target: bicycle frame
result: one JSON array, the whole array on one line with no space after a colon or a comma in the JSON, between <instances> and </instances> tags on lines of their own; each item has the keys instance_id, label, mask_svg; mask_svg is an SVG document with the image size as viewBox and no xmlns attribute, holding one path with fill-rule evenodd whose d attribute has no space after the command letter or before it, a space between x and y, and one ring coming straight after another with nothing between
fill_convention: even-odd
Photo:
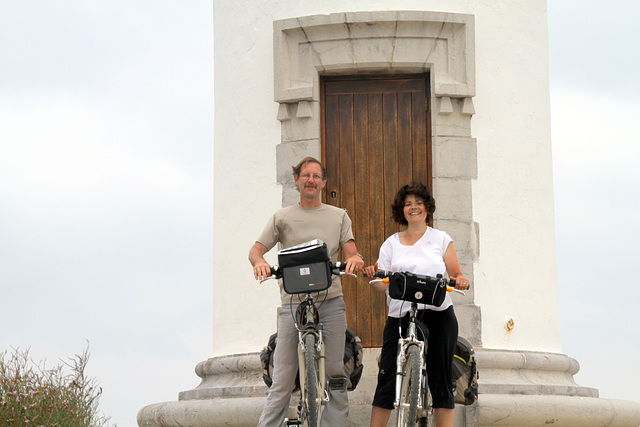
<instances>
[{"instance_id":1,"label":"bicycle frame","mask_svg":"<svg viewBox=\"0 0 640 427\"><path fill-rule=\"evenodd\" d=\"M329 400L328 388L335 384L326 380L325 355L325 346L323 338L323 328L321 323L317 322L317 309L311 293L306 293L305 300L299 305L304 305L303 310L299 315L294 315L295 324L298 331L298 366L301 398L298 407L298 418L285 418L285 426L306 424L312 427L319 426L322 408ZM333 274L342 275L347 264L341 262L331 263L331 270ZM261 282L271 279L278 279L282 278L281 270L276 266L272 266L271 271L272 275ZM309 376L314 377L315 387L309 384Z\"/></svg>"},{"instance_id":2,"label":"bicycle frame","mask_svg":"<svg viewBox=\"0 0 640 427\"><path fill-rule=\"evenodd\" d=\"M418 339L416 318L417 314L417 303L412 303L406 337L402 336L402 329L399 325L398 353L396 363L396 381L394 406L398 411L397 425L402 427L415 425L416 421L421 426L432 426L431 416L433 412L431 407L426 372L426 354L427 342Z\"/></svg>"},{"instance_id":3,"label":"bicycle frame","mask_svg":"<svg viewBox=\"0 0 640 427\"><path fill-rule=\"evenodd\" d=\"M322 324L315 322L315 313L316 308L311 294L307 294L305 301L307 307L314 307L305 313L305 319L295 319L298 320L305 320L304 325L296 323L299 338L298 349L298 358L300 389L301 396L299 406L299 422L308 422L308 418L313 415L306 412L315 407L318 408L318 416L321 411L321 406L325 405L329 399L326 386L325 373L325 347L323 337ZM307 361L311 359L316 359L317 354L317 365L316 391L315 396L308 396L307 379ZM315 348L308 348L308 338L311 334L314 338ZM316 405L308 405L308 398L315 399ZM312 416L317 423L320 417ZM312 352L311 356L307 353ZM285 422L289 423L288 418Z\"/></svg>"},{"instance_id":4,"label":"bicycle frame","mask_svg":"<svg viewBox=\"0 0 640 427\"><path fill-rule=\"evenodd\" d=\"M401 327L399 328L398 353L396 364L396 376L395 399L394 406L398 408L400 404L402 382L404 378L405 367L407 360L407 352L409 345L418 346L421 357L421 370L425 368L426 363L424 355L426 343L418 339L417 334L416 320L417 312L417 303L412 303L410 314L410 321L407 330L407 336L405 339L402 335ZM419 395L422 396L422 387L427 386L420 381ZM421 398L418 409L420 411L423 405ZM424 377L421 373L421 379Z\"/></svg>"},{"instance_id":5,"label":"bicycle frame","mask_svg":"<svg viewBox=\"0 0 640 427\"><path fill-rule=\"evenodd\" d=\"M410 320L407 329L406 337L403 337L401 325L399 329L398 351L396 362L396 381L394 406L398 411L397 426L412 426L417 423L421 426L430 426L432 422L431 416L433 412L431 405L427 379L425 354L428 343L417 338L417 316L418 304L409 298L411 303ZM373 284L379 282L389 283L389 279L394 273L387 271L379 271L375 274L376 278L368 283ZM447 285L446 289L448 292L455 291L465 294L453 287L456 281L444 279L439 275L433 279L446 281ZM427 330L424 335L428 336Z\"/></svg>"}]
</instances>

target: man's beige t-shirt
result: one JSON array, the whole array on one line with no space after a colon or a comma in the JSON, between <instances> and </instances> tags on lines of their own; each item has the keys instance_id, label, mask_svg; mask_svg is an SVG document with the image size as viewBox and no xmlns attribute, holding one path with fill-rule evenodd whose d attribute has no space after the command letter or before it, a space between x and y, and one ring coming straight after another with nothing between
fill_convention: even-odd
<instances>
[{"instance_id":1,"label":"man's beige t-shirt","mask_svg":"<svg viewBox=\"0 0 640 427\"><path fill-rule=\"evenodd\" d=\"M351 226L351 221L346 210L325 204L315 208L303 208L297 204L279 210L271 217L257 241L261 243L269 250L279 243L281 244L280 249L285 249L315 239L319 239L326 243L328 248L330 257L333 262L338 261L339 249L347 242L354 239ZM321 292L313 298L330 299L343 295L339 276L333 276L331 287L327 291ZM305 298L301 295L290 295L285 292L280 280L281 304L297 303Z\"/></svg>"}]
</instances>

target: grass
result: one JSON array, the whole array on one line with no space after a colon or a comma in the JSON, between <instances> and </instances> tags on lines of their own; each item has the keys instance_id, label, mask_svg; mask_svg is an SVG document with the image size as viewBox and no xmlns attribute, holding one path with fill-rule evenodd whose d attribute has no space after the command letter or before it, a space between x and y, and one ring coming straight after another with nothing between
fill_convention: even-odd
<instances>
[{"instance_id":1,"label":"grass","mask_svg":"<svg viewBox=\"0 0 640 427\"><path fill-rule=\"evenodd\" d=\"M98 408L99 400L102 390L96 383L95 379L87 378L84 372L89 359L88 347L81 355L75 355L51 369L46 369L44 360L36 364L29 356L29 350L14 349L10 352L6 351L0 353L0 425L8 427L19 426L73 427L98 427L107 426L109 418L102 415Z\"/></svg>"}]
</instances>

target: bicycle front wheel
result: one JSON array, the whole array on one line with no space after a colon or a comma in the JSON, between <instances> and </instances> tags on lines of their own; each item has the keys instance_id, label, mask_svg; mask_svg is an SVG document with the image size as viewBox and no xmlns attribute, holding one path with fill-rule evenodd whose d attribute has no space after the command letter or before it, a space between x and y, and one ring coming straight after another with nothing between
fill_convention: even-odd
<instances>
[{"instance_id":1,"label":"bicycle front wheel","mask_svg":"<svg viewBox=\"0 0 640 427\"><path fill-rule=\"evenodd\" d=\"M427 377L424 365L422 369L423 375L421 381L422 407L418 412L418 427L433 427L433 416L432 397L428 387Z\"/></svg>"},{"instance_id":2,"label":"bicycle front wheel","mask_svg":"<svg viewBox=\"0 0 640 427\"><path fill-rule=\"evenodd\" d=\"M420 391L421 360L421 356L419 347L415 345L410 345L407 350L407 359L404 366L405 370L402 380L398 410L397 427L415 426L417 419L418 404Z\"/></svg>"},{"instance_id":3,"label":"bicycle front wheel","mask_svg":"<svg viewBox=\"0 0 640 427\"><path fill-rule=\"evenodd\" d=\"M314 334L310 333L305 336L305 365L306 380L305 385L306 391L305 395L306 397L305 401L307 412L307 425L310 427L315 427L319 426L320 408L319 390L318 365L317 347L316 342L317 337Z\"/></svg>"}]
</instances>

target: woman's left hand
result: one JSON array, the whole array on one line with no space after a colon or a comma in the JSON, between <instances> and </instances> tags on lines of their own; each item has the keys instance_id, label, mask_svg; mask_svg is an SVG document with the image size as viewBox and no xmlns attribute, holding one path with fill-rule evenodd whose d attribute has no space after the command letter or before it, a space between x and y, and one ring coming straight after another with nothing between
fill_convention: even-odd
<instances>
[{"instance_id":1,"label":"woman's left hand","mask_svg":"<svg viewBox=\"0 0 640 427\"><path fill-rule=\"evenodd\" d=\"M449 278L455 280L455 288L461 290L465 290L469 289L470 285L470 284L469 280L465 278L462 274L458 274L460 275L452 276Z\"/></svg>"}]
</instances>

